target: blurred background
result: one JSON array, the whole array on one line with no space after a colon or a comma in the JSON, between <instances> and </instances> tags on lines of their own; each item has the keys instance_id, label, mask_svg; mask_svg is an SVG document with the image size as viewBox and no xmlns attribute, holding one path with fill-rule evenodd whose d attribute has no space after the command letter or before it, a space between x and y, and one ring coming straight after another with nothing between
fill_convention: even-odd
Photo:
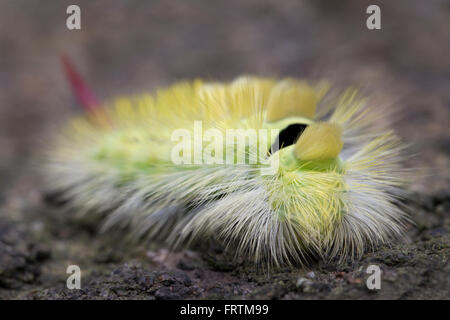
<instances>
[{"instance_id":1,"label":"blurred background","mask_svg":"<svg viewBox=\"0 0 450 320\"><path fill-rule=\"evenodd\" d=\"M51 125L65 119L70 112L76 112L75 103L60 67L60 54L69 55L100 98L107 99L116 96L150 91L178 80L200 77L209 79L228 80L245 73L283 77L287 76L331 79L337 86L358 85L375 98L404 110L397 131L420 153L419 166L434 169L422 174L429 183L423 191L437 190L448 184L449 174L450 131L447 126L450 116L450 2L445 0L351 1L248 0L208 1L151 1L131 0L70 1L0 0L0 180L16 175L11 168L29 160L37 142ZM367 30L366 25L366 8L375 1L381 8L381 30ZM66 7L76 2L81 8L81 30L67 30L66 25Z\"/></svg>"},{"instance_id":2,"label":"blurred background","mask_svg":"<svg viewBox=\"0 0 450 320\"><path fill-rule=\"evenodd\" d=\"M389 104L402 111L395 129L406 142L410 143L415 154L410 163L418 174L411 188L420 194L448 193L450 177L450 0L406 0L386 1L344 0L336 1L314 0L235 0L219 1L197 0L146 1L140 0L69 0L0 0L0 218L21 220L40 200L39 178L35 174L35 155L46 143L48 135L72 114L77 113L76 102L64 77L60 64L61 53L68 55L100 98L105 100L115 96L139 93L180 80L198 77L217 80L230 80L242 74L319 79L329 79L339 87L358 85L371 97L373 103ZM72 3L81 7L81 30L67 30L66 25L66 9ZM381 7L381 30L366 29L367 8L372 3ZM35 220L32 228L43 228Z\"/></svg>"}]
</instances>

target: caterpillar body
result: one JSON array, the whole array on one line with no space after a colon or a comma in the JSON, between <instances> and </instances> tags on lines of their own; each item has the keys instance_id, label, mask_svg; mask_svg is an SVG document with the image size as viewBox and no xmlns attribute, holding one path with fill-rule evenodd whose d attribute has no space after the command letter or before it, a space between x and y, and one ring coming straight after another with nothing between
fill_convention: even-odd
<instances>
[{"instance_id":1,"label":"caterpillar body","mask_svg":"<svg viewBox=\"0 0 450 320\"><path fill-rule=\"evenodd\" d=\"M390 123L385 108L371 107L353 88L334 96L325 83L311 84L303 80L262 78L243 76L229 83L204 82L200 80L179 83L151 94L122 98L102 105L95 100L70 66L66 64L76 91L83 103L90 107L85 114L73 119L48 152L45 167L49 190L60 193L66 206L82 215L97 215L103 219L102 229L124 229L131 239L162 240L175 247L210 238L218 239L234 250L236 257L244 257L258 265L280 266L304 264L313 259L338 259L355 258L369 250L403 236L404 222L408 219L399 202L405 193L406 175L402 163L405 146L389 127ZM248 140L243 148L237 148L237 140L251 131L266 130L276 135L246 135L244 140ZM199 142L194 133L196 123L201 125L203 136ZM236 129L234 139L227 139L227 130ZM202 162L206 155L215 161ZM180 130L188 135L181 140ZM211 135L216 138L213 149ZM213 133L205 139L206 132Z\"/></svg>"}]
</instances>

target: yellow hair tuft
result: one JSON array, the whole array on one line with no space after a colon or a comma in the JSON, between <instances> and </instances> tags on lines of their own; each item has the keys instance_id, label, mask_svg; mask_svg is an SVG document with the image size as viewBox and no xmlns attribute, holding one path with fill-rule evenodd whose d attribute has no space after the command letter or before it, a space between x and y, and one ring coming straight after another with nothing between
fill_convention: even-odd
<instances>
[{"instance_id":1,"label":"yellow hair tuft","mask_svg":"<svg viewBox=\"0 0 450 320\"><path fill-rule=\"evenodd\" d=\"M317 103L319 99L318 93L314 88L303 82L291 80L283 80L273 88L268 101L267 112L267 121L276 121L287 117L294 116L304 117L312 119L315 115Z\"/></svg>"},{"instance_id":2,"label":"yellow hair tuft","mask_svg":"<svg viewBox=\"0 0 450 320\"><path fill-rule=\"evenodd\" d=\"M303 161L316 160L325 160L337 158L343 147L342 135L340 126L333 123L314 123L306 128L296 143L294 149L294 153L297 158Z\"/></svg>"}]
</instances>

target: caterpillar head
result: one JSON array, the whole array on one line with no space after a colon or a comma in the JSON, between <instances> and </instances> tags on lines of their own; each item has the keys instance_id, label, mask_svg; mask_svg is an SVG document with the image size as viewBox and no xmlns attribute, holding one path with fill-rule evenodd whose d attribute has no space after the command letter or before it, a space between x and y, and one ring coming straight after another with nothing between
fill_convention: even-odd
<instances>
[{"instance_id":1,"label":"caterpillar head","mask_svg":"<svg viewBox=\"0 0 450 320\"><path fill-rule=\"evenodd\" d=\"M295 143L291 146L280 150L280 163L284 169L290 170L294 170L301 167L304 170L314 170L319 171L336 170L341 171L342 165L339 155L343 147L343 143L341 135L341 128L337 124L331 123L319 122L308 125L300 134Z\"/></svg>"},{"instance_id":2,"label":"caterpillar head","mask_svg":"<svg viewBox=\"0 0 450 320\"><path fill-rule=\"evenodd\" d=\"M332 121L315 121L317 105L321 98L320 91L306 84L293 81L283 81L275 87L267 105L266 122L267 126L280 130L277 139L271 143L271 165L276 167L277 171L274 177L268 179L267 189L269 193L269 200L271 208L276 212L279 221L288 221L297 225L299 229L310 234L303 239L303 245L310 246L309 242L314 243L319 243L329 236L341 219L343 210L343 200L342 193L345 189L344 178L344 163L341 159L340 154L343 148L342 129L340 125Z\"/></svg>"},{"instance_id":3,"label":"caterpillar head","mask_svg":"<svg viewBox=\"0 0 450 320\"><path fill-rule=\"evenodd\" d=\"M291 80L284 80L274 87L267 105L267 109L266 120L269 127L278 128L280 133L276 141L272 142L271 153L279 151L279 158L282 169L293 170L297 168L321 170L340 168L341 164L339 155L343 147L342 134L341 128L338 124L330 122L314 122L314 118L318 103L321 98L321 92L302 82Z\"/></svg>"}]
</instances>

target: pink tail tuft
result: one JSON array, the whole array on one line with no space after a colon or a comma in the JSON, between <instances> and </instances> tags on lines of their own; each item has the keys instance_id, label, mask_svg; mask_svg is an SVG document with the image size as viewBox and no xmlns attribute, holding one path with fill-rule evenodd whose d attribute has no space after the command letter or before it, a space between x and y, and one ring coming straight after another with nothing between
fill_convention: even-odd
<instances>
[{"instance_id":1,"label":"pink tail tuft","mask_svg":"<svg viewBox=\"0 0 450 320\"><path fill-rule=\"evenodd\" d=\"M86 112L92 113L99 108L101 104L94 94L87 85L86 83L67 57L63 55L61 56L61 60L65 73L73 91L78 100L80 104Z\"/></svg>"}]
</instances>

